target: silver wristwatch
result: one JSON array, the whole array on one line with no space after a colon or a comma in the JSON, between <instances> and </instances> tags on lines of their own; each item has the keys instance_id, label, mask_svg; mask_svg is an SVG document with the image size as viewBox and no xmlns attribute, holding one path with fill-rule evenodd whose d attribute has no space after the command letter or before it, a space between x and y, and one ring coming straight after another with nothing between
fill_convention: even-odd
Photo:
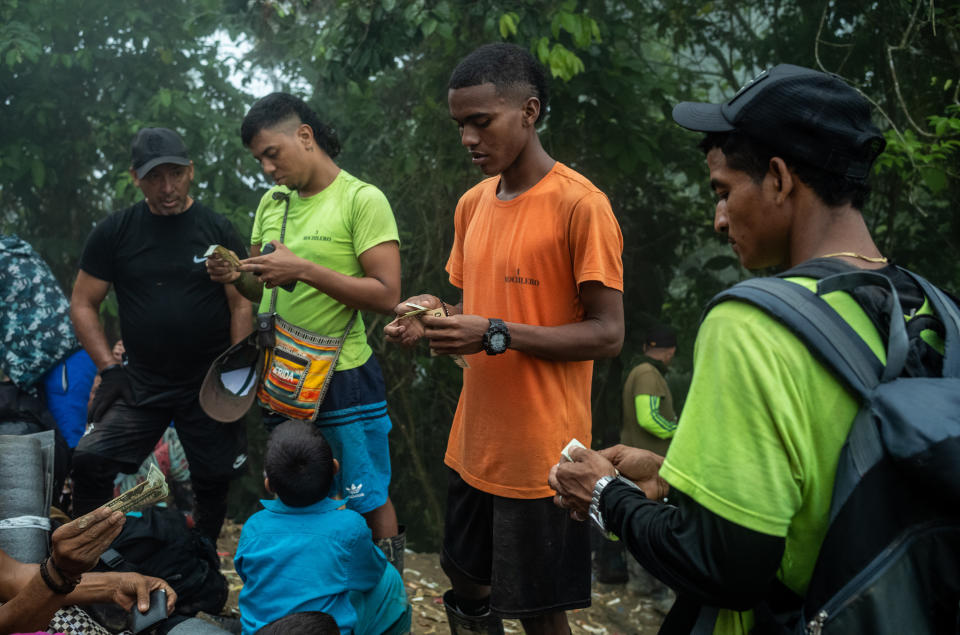
<instances>
[{"instance_id":1,"label":"silver wristwatch","mask_svg":"<svg viewBox=\"0 0 960 635\"><path fill-rule=\"evenodd\" d=\"M589 516L591 521L608 539L615 540L617 539L613 533L608 531L605 525L604 519L599 507L601 496L605 488L612 482L617 480L621 481L638 490L642 491L636 484L623 476L617 475L616 477L608 476L604 476L597 480L593 489L591 501L589 508Z\"/></svg>"}]
</instances>

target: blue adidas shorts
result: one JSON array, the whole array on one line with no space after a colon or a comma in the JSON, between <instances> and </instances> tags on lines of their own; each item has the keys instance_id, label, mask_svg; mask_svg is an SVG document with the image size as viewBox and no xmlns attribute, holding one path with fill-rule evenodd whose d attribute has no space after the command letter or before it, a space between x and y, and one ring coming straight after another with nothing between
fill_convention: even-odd
<instances>
[{"instance_id":1,"label":"blue adidas shorts","mask_svg":"<svg viewBox=\"0 0 960 635\"><path fill-rule=\"evenodd\" d=\"M315 422L332 448L334 457L340 462L340 469L332 484L330 496L339 496L346 501L346 507L362 514L372 511L386 503L391 475L388 434L392 427L387 411L383 376L375 356L371 354L367 362L357 368L335 372ZM265 412L264 421L269 430L283 422L285 418Z\"/></svg>"}]
</instances>

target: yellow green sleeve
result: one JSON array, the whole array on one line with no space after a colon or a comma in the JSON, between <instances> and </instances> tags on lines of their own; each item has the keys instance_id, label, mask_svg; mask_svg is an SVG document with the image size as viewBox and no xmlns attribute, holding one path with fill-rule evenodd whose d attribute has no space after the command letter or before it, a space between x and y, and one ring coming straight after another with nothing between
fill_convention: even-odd
<instances>
[{"instance_id":1,"label":"yellow green sleeve","mask_svg":"<svg viewBox=\"0 0 960 635\"><path fill-rule=\"evenodd\" d=\"M661 396L655 395L639 394L634 397L636 420L638 425L648 432L661 439L668 439L674 436L677 428L677 422L662 415L660 411Z\"/></svg>"}]
</instances>

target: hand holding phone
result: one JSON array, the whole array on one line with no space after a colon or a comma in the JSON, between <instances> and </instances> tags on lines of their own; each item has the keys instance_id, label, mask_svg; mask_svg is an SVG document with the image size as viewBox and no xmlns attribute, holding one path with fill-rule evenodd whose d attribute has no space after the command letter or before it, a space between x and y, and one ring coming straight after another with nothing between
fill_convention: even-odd
<instances>
[{"instance_id":1,"label":"hand holding phone","mask_svg":"<svg viewBox=\"0 0 960 635\"><path fill-rule=\"evenodd\" d=\"M273 243L268 243L261 249L260 255L266 255L271 253L275 251L276 249ZM293 281L279 286L286 291L291 292L293 291L296 285L297 281L295 280Z\"/></svg>"}]
</instances>

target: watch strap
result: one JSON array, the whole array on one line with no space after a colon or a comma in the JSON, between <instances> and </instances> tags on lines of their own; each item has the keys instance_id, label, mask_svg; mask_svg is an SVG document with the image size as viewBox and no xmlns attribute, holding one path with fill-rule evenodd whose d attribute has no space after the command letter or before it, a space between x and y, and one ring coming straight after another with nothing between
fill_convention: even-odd
<instances>
[{"instance_id":1,"label":"watch strap","mask_svg":"<svg viewBox=\"0 0 960 635\"><path fill-rule=\"evenodd\" d=\"M618 540L617 536L607 529L603 515L600 506L601 499L604 491L613 482L620 481L637 490L641 495L645 497L644 492L632 481L622 476L618 472L617 476L604 476L597 480L593 489L591 501L589 508L589 516L591 521L604 535L609 540Z\"/></svg>"},{"instance_id":2,"label":"watch strap","mask_svg":"<svg viewBox=\"0 0 960 635\"><path fill-rule=\"evenodd\" d=\"M509 330L502 319L495 318L489 318L489 325L487 330L482 337L482 349L489 355L495 355L504 353L509 347L511 340ZM493 337L498 334L502 336L504 341L502 350L494 349L491 341Z\"/></svg>"}]
</instances>

